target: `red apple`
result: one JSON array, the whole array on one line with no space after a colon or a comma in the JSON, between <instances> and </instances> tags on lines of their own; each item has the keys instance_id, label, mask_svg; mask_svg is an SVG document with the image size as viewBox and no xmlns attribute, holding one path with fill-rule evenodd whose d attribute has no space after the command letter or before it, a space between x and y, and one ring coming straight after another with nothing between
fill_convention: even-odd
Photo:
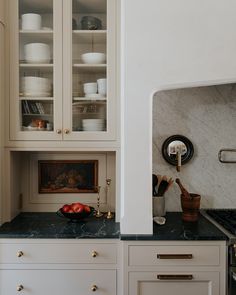
<instances>
[{"instance_id":1,"label":"red apple","mask_svg":"<svg viewBox=\"0 0 236 295\"><path fill-rule=\"evenodd\" d=\"M84 210L84 205L80 203L74 203L71 205L71 209L75 212L78 213L82 213Z\"/></svg>"},{"instance_id":2,"label":"red apple","mask_svg":"<svg viewBox=\"0 0 236 295\"><path fill-rule=\"evenodd\" d=\"M71 210L71 206L67 204L62 207L62 212L66 213L70 212L68 211Z\"/></svg>"},{"instance_id":3,"label":"red apple","mask_svg":"<svg viewBox=\"0 0 236 295\"><path fill-rule=\"evenodd\" d=\"M86 213L90 213L91 211L90 207L88 205L84 205L84 210Z\"/></svg>"},{"instance_id":4,"label":"red apple","mask_svg":"<svg viewBox=\"0 0 236 295\"><path fill-rule=\"evenodd\" d=\"M66 213L73 213L75 212L71 209Z\"/></svg>"}]
</instances>

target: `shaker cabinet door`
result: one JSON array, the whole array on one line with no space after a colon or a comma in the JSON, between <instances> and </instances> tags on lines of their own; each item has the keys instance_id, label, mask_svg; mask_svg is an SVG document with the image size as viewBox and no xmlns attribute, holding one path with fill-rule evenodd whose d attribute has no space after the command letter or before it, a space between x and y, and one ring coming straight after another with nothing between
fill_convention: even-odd
<instances>
[{"instance_id":1,"label":"shaker cabinet door","mask_svg":"<svg viewBox=\"0 0 236 295\"><path fill-rule=\"evenodd\" d=\"M219 280L219 272L193 272L189 271L181 272L176 272L170 273L157 271L155 272L129 272L129 295L168 295L172 294L181 295L220 295Z\"/></svg>"}]
</instances>

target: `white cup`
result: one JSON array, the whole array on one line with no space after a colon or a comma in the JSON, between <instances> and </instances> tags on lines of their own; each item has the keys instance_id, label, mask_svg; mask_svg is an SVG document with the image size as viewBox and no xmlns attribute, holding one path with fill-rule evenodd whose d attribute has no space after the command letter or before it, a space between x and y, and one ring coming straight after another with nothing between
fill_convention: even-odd
<instances>
[{"instance_id":1,"label":"white cup","mask_svg":"<svg viewBox=\"0 0 236 295\"><path fill-rule=\"evenodd\" d=\"M22 30L41 30L42 24L42 19L41 15L32 13L26 13L28 14L24 14L21 16L22 22Z\"/></svg>"},{"instance_id":2,"label":"white cup","mask_svg":"<svg viewBox=\"0 0 236 295\"><path fill-rule=\"evenodd\" d=\"M96 82L91 82L93 83L85 83L84 86L84 93L87 94L93 94L97 93L98 86Z\"/></svg>"},{"instance_id":3,"label":"white cup","mask_svg":"<svg viewBox=\"0 0 236 295\"><path fill-rule=\"evenodd\" d=\"M102 95L106 96L107 92L107 79L105 78L101 79L99 79L97 80L98 88L98 93Z\"/></svg>"},{"instance_id":4,"label":"white cup","mask_svg":"<svg viewBox=\"0 0 236 295\"><path fill-rule=\"evenodd\" d=\"M27 63L49 63L51 59L50 56L50 47L48 44L42 43L31 43L24 45L24 58Z\"/></svg>"}]
</instances>

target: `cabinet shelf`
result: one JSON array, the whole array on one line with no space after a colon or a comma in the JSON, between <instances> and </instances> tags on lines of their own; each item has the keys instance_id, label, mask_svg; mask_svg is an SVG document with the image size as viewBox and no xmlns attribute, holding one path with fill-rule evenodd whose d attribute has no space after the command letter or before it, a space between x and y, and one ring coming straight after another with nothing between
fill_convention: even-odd
<instances>
[{"instance_id":1,"label":"cabinet shelf","mask_svg":"<svg viewBox=\"0 0 236 295\"><path fill-rule=\"evenodd\" d=\"M108 99L104 97L100 98L95 98L79 97L74 97L73 100L74 101L73 105L75 104L79 104L83 103L83 104L87 102L90 103L92 102L93 103L105 102Z\"/></svg>"},{"instance_id":2,"label":"cabinet shelf","mask_svg":"<svg viewBox=\"0 0 236 295\"><path fill-rule=\"evenodd\" d=\"M31 114L22 113L23 116L30 116L45 117L51 117L54 115L52 114L35 114L29 113Z\"/></svg>"},{"instance_id":3,"label":"cabinet shelf","mask_svg":"<svg viewBox=\"0 0 236 295\"><path fill-rule=\"evenodd\" d=\"M42 97L36 96L38 97L34 96L36 97L30 96L20 96L20 100L23 101L23 100L34 101L52 101L55 99L52 97Z\"/></svg>"},{"instance_id":4,"label":"cabinet shelf","mask_svg":"<svg viewBox=\"0 0 236 295\"><path fill-rule=\"evenodd\" d=\"M44 43L51 43L53 39L53 30L46 30L28 31L20 30L19 33L20 33L20 37L22 41L22 42L27 43L35 42L35 40L40 41Z\"/></svg>"}]
</instances>

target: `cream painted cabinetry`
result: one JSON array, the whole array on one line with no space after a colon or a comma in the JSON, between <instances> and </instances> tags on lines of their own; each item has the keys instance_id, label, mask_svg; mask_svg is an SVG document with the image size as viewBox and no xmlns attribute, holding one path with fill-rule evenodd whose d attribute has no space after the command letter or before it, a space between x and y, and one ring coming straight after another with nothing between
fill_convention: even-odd
<instances>
[{"instance_id":1,"label":"cream painted cabinetry","mask_svg":"<svg viewBox=\"0 0 236 295\"><path fill-rule=\"evenodd\" d=\"M0 243L0 250L1 254L0 263L0 294L3 295L15 294L19 292L36 295L48 295L55 294L62 295L66 294L75 295L87 295L93 293L101 295L113 295L117 294L116 286L118 263L118 249L116 241L103 240L75 241L67 240L63 241L47 240L2 240Z\"/></svg>"},{"instance_id":2,"label":"cream painted cabinetry","mask_svg":"<svg viewBox=\"0 0 236 295\"><path fill-rule=\"evenodd\" d=\"M5 0L0 0L0 22L3 24L5 24Z\"/></svg>"},{"instance_id":3,"label":"cream painted cabinetry","mask_svg":"<svg viewBox=\"0 0 236 295\"><path fill-rule=\"evenodd\" d=\"M225 281L226 277L226 247L225 242L215 241L206 242L201 241L197 242L163 242L124 242L124 274L125 288L124 293L130 295L167 295L165 294L188 295L190 294L195 295L226 295L226 289Z\"/></svg>"},{"instance_id":4,"label":"cream painted cabinetry","mask_svg":"<svg viewBox=\"0 0 236 295\"><path fill-rule=\"evenodd\" d=\"M51 0L47 1L9 0L8 4L10 32L10 94L10 111L9 126L10 140L16 141L53 140L66 140L97 141L116 140L117 117L117 93L116 56L117 0ZM29 13L41 15L42 25L37 29L30 30L31 22L25 30L22 16ZM85 62L81 56L86 53L98 53L105 54L105 59L101 61ZM86 21L92 21L98 19L102 22L98 27L89 25ZM85 83L96 83L96 87L85 91L84 87ZM33 53L43 51L41 60Z\"/></svg>"}]
</instances>

